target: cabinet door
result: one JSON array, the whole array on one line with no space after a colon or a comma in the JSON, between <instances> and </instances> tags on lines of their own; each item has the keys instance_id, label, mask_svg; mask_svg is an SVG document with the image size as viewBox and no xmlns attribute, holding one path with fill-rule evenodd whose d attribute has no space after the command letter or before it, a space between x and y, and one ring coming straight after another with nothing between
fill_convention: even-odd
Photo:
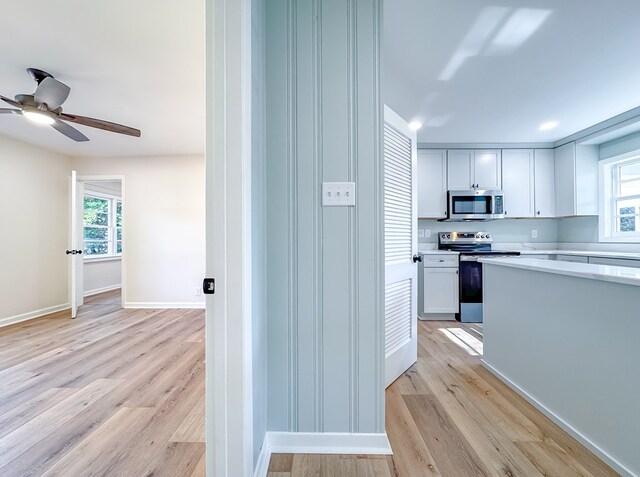
<instances>
[{"instance_id":1,"label":"cabinet door","mask_svg":"<svg viewBox=\"0 0 640 477\"><path fill-rule=\"evenodd\" d=\"M555 168L554 153L552 149L536 149L534 152L534 187L535 217L555 217Z\"/></svg>"},{"instance_id":2,"label":"cabinet door","mask_svg":"<svg viewBox=\"0 0 640 477\"><path fill-rule=\"evenodd\" d=\"M443 218L447 216L447 194L446 165L446 150L418 150L417 157L417 183L418 205L418 218Z\"/></svg>"},{"instance_id":3,"label":"cabinet door","mask_svg":"<svg viewBox=\"0 0 640 477\"><path fill-rule=\"evenodd\" d=\"M575 153L576 155L575 143L569 143L554 150L555 158L555 180L556 202L556 216L561 217L574 216L576 213L576 201L575 192L576 188L575 177Z\"/></svg>"},{"instance_id":4,"label":"cabinet door","mask_svg":"<svg viewBox=\"0 0 640 477\"><path fill-rule=\"evenodd\" d=\"M559 254L555 257L557 261L561 261L577 263L588 263L590 258L586 256L582 256L566 255Z\"/></svg>"},{"instance_id":5,"label":"cabinet door","mask_svg":"<svg viewBox=\"0 0 640 477\"><path fill-rule=\"evenodd\" d=\"M468 190L472 188L473 178L473 162L474 150L447 150L447 186L448 190Z\"/></svg>"},{"instance_id":6,"label":"cabinet door","mask_svg":"<svg viewBox=\"0 0 640 477\"><path fill-rule=\"evenodd\" d=\"M474 177L471 184L476 184L479 189L490 190L498 190L502 189L501 162L501 150L476 150L474 153L473 169Z\"/></svg>"},{"instance_id":7,"label":"cabinet door","mask_svg":"<svg viewBox=\"0 0 640 477\"><path fill-rule=\"evenodd\" d=\"M533 150L529 149L502 150L502 189L504 192L504 204L505 216L508 218L524 218L533 217L534 213L533 208L534 197L533 196Z\"/></svg>"},{"instance_id":8,"label":"cabinet door","mask_svg":"<svg viewBox=\"0 0 640 477\"><path fill-rule=\"evenodd\" d=\"M459 309L459 296L458 289L459 285L457 268L424 268L424 313L458 313Z\"/></svg>"},{"instance_id":9,"label":"cabinet door","mask_svg":"<svg viewBox=\"0 0 640 477\"><path fill-rule=\"evenodd\" d=\"M611 258L597 257L591 257L591 255L588 259L588 263L593 264L605 265L627 267L640 268L640 260L626 259Z\"/></svg>"}]
</instances>

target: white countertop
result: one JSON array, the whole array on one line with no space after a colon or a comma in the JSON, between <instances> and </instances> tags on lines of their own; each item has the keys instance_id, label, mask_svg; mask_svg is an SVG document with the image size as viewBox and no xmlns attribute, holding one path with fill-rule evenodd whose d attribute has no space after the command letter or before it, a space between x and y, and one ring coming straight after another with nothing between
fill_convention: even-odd
<instances>
[{"instance_id":1,"label":"white countertop","mask_svg":"<svg viewBox=\"0 0 640 477\"><path fill-rule=\"evenodd\" d=\"M610 251L578 250L561 250L557 249L549 250L537 250L526 249L522 250L519 250L522 255L563 255L595 257L640 260L640 253ZM494 246L493 250L501 250L500 246Z\"/></svg>"},{"instance_id":2,"label":"white countertop","mask_svg":"<svg viewBox=\"0 0 640 477\"><path fill-rule=\"evenodd\" d=\"M623 284L628 285L640 286L640 269L625 267L558 261L528 258L482 258L479 262L494 265L564 275Z\"/></svg>"},{"instance_id":3,"label":"white countertop","mask_svg":"<svg viewBox=\"0 0 640 477\"><path fill-rule=\"evenodd\" d=\"M436 250L425 250L418 252L419 254L426 255L444 255L448 254L459 255L459 252L455 251L441 250L434 249Z\"/></svg>"}]
</instances>

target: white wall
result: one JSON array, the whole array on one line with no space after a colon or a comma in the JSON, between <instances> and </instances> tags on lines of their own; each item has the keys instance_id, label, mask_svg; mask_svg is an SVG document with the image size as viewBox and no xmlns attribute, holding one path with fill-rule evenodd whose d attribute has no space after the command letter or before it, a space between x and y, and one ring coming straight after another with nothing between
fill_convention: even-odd
<instances>
[{"instance_id":1,"label":"white wall","mask_svg":"<svg viewBox=\"0 0 640 477\"><path fill-rule=\"evenodd\" d=\"M69 260L65 254L68 244L70 164L67 157L18 141L0 136L0 325L22 320L68 307L68 284Z\"/></svg>"},{"instance_id":2,"label":"white wall","mask_svg":"<svg viewBox=\"0 0 640 477\"><path fill-rule=\"evenodd\" d=\"M84 296L89 296L98 293L117 288L121 286L121 258L113 258L107 260L103 259L92 261L85 261L83 269L83 286Z\"/></svg>"},{"instance_id":3,"label":"white wall","mask_svg":"<svg viewBox=\"0 0 640 477\"><path fill-rule=\"evenodd\" d=\"M204 158L200 156L172 156L165 157L109 158L78 158L72 160L72 165L79 175L121 175L125 176L124 189L124 223L123 230L125 293L125 306L135 307L156 306L204 306L203 296L196 296L195 291L200 288L204 274L205 246L204 213Z\"/></svg>"}]
</instances>

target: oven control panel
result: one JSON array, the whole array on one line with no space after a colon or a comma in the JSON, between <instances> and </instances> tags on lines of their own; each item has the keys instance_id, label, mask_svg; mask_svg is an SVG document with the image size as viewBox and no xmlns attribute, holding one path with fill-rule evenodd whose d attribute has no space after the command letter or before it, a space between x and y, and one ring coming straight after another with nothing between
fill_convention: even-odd
<instances>
[{"instance_id":1,"label":"oven control panel","mask_svg":"<svg viewBox=\"0 0 640 477\"><path fill-rule=\"evenodd\" d=\"M442 244L483 244L492 243L492 235L488 232L439 232L439 242Z\"/></svg>"}]
</instances>

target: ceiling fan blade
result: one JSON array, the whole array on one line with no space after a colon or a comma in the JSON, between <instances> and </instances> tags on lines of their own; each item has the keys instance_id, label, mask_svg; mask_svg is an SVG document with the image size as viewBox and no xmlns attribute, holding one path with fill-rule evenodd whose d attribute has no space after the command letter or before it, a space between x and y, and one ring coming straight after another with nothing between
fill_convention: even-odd
<instances>
[{"instance_id":1,"label":"ceiling fan blade","mask_svg":"<svg viewBox=\"0 0 640 477\"><path fill-rule=\"evenodd\" d=\"M141 131L137 129L106 121L66 113L62 113L58 116L63 120L82 125L95 128L117 133L137 137L141 137Z\"/></svg>"},{"instance_id":2,"label":"ceiling fan blade","mask_svg":"<svg viewBox=\"0 0 640 477\"><path fill-rule=\"evenodd\" d=\"M36 102L46 104L50 110L54 110L64 103L68 97L71 89L66 85L57 80L52 77L45 77L38 85L34 95Z\"/></svg>"},{"instance_id":3,"label":"ceiling fan blade","mask_svg":"<svg viewBox=\"0 0 640 477\"><path fill-rule=\"evenodd\" d=\"M15 107L20 108L23 106L18 102L6 97L0 95L0 99L9 104Z\"/></svg>"},{"instance_id":4,"label":"ceiling fan blade","mask_svg":"<svg viewBox=\"0 0 640 477\"><path fill-rule=\"evenodd\" d=\"M86 136L76 129L69 125L61 121L57 120L52 126L56 130L64 135L77 142L85 142L90 140Z\"/></svg>"},{"instance_id":5,"label":"ceiling fan blade","mask_svg":"<svg viewBox=\"0 0 640 477\"><path fill-rule=\"evenodd\" d=\"M23 111L16 109L0 108L0 114L17 114L21 115Z\"/></svg>"}]
</instances>

